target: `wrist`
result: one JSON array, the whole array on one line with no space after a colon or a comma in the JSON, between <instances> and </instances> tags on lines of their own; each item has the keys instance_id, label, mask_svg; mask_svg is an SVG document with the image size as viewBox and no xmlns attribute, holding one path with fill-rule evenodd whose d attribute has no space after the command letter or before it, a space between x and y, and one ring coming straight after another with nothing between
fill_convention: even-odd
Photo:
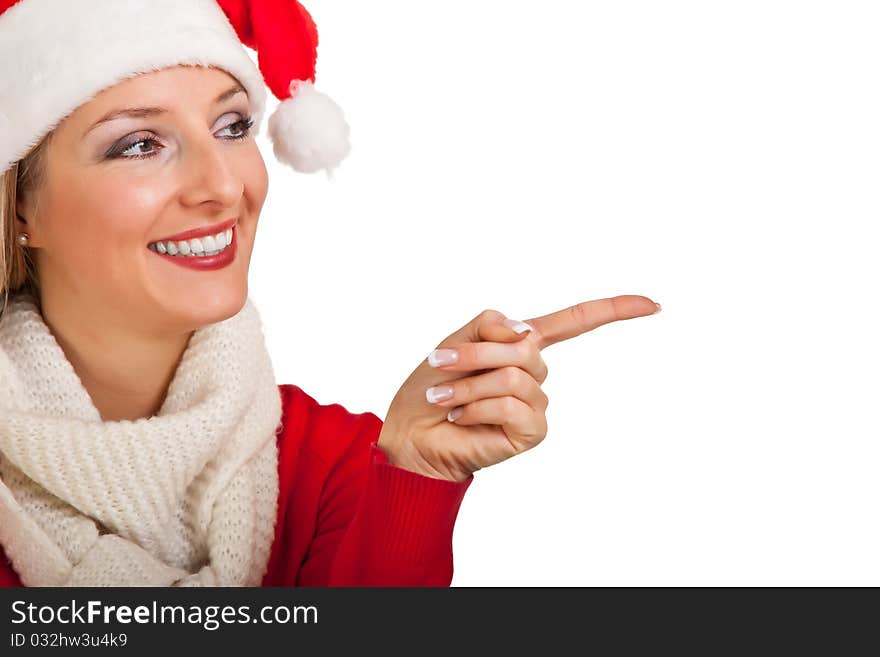
<instances>
[{"instance_id":1,"label":"wrist","mask_svg":"<svg viewBox=\"0 0 880 657\"><path fill-rule=\"evenodd\" d=\"M402 449L396 444L391 443L380 435L376 445L384 452L388 464L425 477L450 481L461 482L470 476L462 473L458 475L446 472L442 472L433 467L417 454L417 450L411 449Z\"/></svg>"}]
</instances>

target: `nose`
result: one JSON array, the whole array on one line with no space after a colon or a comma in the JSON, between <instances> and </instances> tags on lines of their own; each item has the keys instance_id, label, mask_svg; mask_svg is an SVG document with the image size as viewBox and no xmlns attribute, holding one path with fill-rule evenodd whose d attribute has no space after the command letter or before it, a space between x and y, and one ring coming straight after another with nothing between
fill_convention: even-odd
<instances>
[{"instance_id":1,"label":"nose","mask_svg":"<svg viewBox=\"0 0 880 657\"><path fill-rule=\"evenodd\" d=\"M182 161L182 194L185 204L195 206L207 202L213 202L225 207L237 206L242 196L244 184L238 172L233 158L238 157L230 146L212 135L195 139L190 139L187 143Z\"/></svg>"}]
</instances>

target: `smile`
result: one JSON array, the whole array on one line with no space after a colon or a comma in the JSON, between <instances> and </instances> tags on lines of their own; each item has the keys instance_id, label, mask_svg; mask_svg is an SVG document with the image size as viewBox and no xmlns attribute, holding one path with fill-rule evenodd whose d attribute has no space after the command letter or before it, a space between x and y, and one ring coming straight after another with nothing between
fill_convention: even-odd
<instances>
[{"instance_id":1,"label":"smile","mask_svg":"<svg viewBox=\"0 0 880 657\"><path fill-rule=\"evenodd\" d=\"M233 228L230 228L217 234L186 240L173 241L173 240L155 242L148 245L148 248L161 254L167 254L171 256L186 257L200 257L216 255L226 250L232 242Z\"/></svg>"},{"instance_id":2,"label":"smile","mask_svg":"<svg viewBox=\"0 0 880 657\"><path fill-rule=\"evenodd\" d=\"M147 247L160 257L165 260L187 268L199 270L216 270L227 266L234 261L236 253L238 240L237 236L238 230L235 226L217 234L183 240L166 240L150 243Z\"/></svg>"}]
</instances>

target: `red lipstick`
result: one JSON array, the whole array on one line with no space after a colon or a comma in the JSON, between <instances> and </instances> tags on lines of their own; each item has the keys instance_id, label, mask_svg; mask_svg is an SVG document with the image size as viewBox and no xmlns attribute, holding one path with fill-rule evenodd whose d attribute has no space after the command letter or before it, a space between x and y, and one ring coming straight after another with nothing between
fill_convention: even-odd
<instances>
[{"instance_id":1,"label":"red lipstick","mask_svg":"<svg viewBox=\"0 0 880 657\"><path fill-rule=\"evenodd\" d=\"M213 226L196 228L172 236L161 238L150 243L161 241L163 242L172 241L180 241L203 237L210 235L212 236L225 231L236 225L238 218L237 217Z\"/></svg>"},{"instance_id":2,"label":"red lipstick","mask_svg":"<svg viewBox=\"0 0 880 657\"><path fill-rule=\"evenodd\" d=\"M154 254L177 265L188 268L198 270L216 270L226 267L234 261L237 249L237 226L232 228L232 236L230 244L220 253L212 256L195 256L191 255L187 256L162 254L157 251L153 251ZM213 233L204 233L210 235Z\"/></svg>"}]
</instances>

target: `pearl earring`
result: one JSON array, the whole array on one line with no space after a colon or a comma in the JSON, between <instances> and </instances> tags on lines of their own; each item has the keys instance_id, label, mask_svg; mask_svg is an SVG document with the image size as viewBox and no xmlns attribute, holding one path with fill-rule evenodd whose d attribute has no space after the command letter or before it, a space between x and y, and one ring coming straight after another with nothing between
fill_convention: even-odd
<instances>
[{"instance_id":1,"label":"pearl earring","mask_svg":"<svg viewBox=\"0 0 880 657\"><path fill-rule=\"evenodd\" d=\"M26 246L29 239L29 235L27 233L23 232L18 235L18 242L20 246Z\"/></svg>"}]
</instances>

